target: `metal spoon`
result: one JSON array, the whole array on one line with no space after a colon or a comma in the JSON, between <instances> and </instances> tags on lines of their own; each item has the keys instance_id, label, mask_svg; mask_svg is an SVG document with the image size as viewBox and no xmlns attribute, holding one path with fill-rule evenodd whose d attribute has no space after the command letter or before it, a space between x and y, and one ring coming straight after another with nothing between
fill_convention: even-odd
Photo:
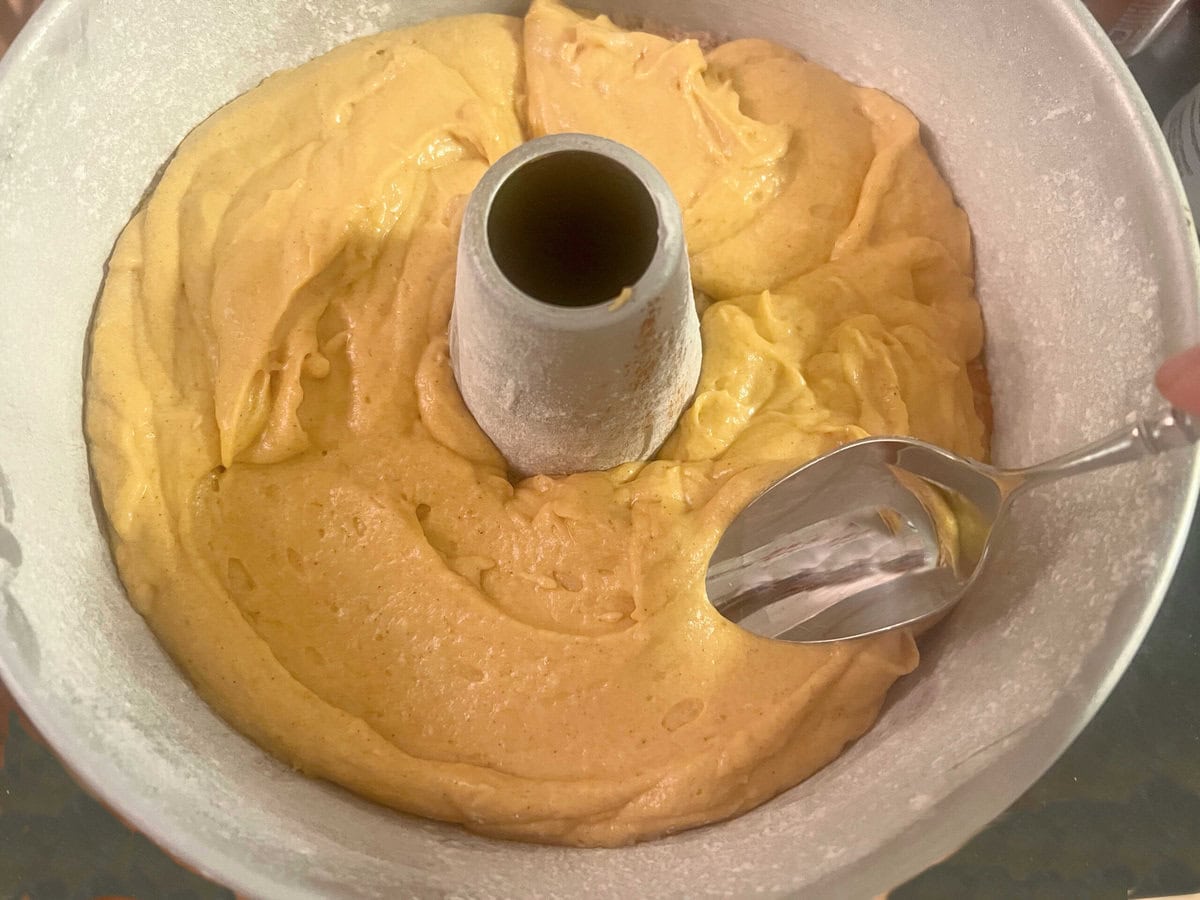
<instances>
[{"instance_id":1,"label":"metal spoon","mask_svg":"<svg viewBox=\"0 0 1200 900\"><path fill-rule=\"evenodd\" d=\"M1079 450L1032 467L1007 470L972 461L916 439L880 437L849 443L791 472L752 501L729 526L710 560L706 583L709 599L721 614L755 634L794 642L817 643L856 638L929 622L949 611L975 580L986 559L993 528L1006 513L1013 498L1028 487L1149 456L1200 440L1200 422L1173 408L1155 418L1141 420Z\"/></svg>"}]
</instances>

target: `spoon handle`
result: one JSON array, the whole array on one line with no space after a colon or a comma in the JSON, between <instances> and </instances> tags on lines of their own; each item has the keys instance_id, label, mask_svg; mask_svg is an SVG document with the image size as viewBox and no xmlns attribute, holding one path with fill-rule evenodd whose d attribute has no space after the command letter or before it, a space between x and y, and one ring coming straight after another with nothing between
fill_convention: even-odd
<instances>
[{"instance_id":1,"label":"spoon handle","mask_svg":"<svg viewBox=\"0 0 1200 900\"><path fill-rule=\"evenodd\" d=\"M1200 441L1200 421L1179 409L1170 408L1153 417L1142 418L1110 435L1074 451L1037 465L1003 473L1014 478L1022 486L1035 482L1046 482L1136 460Z\"/></svg>"}]
</instances>

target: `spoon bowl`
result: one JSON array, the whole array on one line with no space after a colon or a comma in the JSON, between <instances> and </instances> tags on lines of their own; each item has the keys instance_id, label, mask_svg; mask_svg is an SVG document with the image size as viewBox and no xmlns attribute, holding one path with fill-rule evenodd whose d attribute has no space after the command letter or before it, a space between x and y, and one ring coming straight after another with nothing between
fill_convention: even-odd
<instances>
[{"instance_id":1,"label":"spoon bowl","mask_svg":"<svg viewBox=\"0 0 1200 900\"><path fill-rule=\"evenodd\" d=\"M899 628L929 626L942 617L964 596L984 566L992 533L1017 493L1033 485L1145 457L1200 440L1200 426L1187 415L1172 409L1153 418L1142 419L1092 444L1038 466L1002 470L909 437L873 437L847 444L794 470L759 495L730 524L711 557L706 582L709 599L724 617L761 636L800 643L820 643L865 637Z\"/></svg>"}]
</instances>

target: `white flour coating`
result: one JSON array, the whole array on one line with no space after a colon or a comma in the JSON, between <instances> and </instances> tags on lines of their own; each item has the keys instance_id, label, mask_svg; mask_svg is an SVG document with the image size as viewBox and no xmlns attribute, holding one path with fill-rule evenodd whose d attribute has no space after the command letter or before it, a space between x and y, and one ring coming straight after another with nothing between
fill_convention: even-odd
<instances>
[{"instance_id":1,"label":"white flour coating","mask_svg":"<svg viewBox=\"0 0 1200 900\"><path fill-rule=\"evenodd\" d=\"M606 470L626 462L647 460L661 447L694 394L701 369L700 327L690 277L680 209L663 177L639 155L609 141L577 136L550 136L511 152L476 186L462 220L449 344L454 373L466 407L515 471L525 474ZM583 309L567 309L539 302L523 294L503 276L488 247L487 222L501 179L516 177L522 168L563 149L604 155L638 179L657 211L657 236L652 258L635 283L626 287L617 300Z\"/></svg>"}]
</instances>

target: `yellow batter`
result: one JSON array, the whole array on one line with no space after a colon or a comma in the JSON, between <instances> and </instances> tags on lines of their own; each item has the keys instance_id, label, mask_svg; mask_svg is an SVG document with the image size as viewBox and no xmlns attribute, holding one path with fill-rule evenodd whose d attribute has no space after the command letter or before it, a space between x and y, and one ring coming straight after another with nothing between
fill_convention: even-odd
<instances>
[{"instance_id":1,"label":"yellow batter","mask_svg":"<svg viewBox=\"0 0 1200 900\"><path fill-rule=\"evenodd\" d=\"M86 425L120 570L134 603L204 695L230 722L291 765L397 808L510 838L585 845L618 845L738 814L806 778L870 726L890 685L918 662L910 634L833 646L786 645L753 637L714 614L704 596L705 563L725 524L756 492L785 470L842 442L872 433L909 433L976 457L987 442L968 371L982 344L967 221L920 145L917 121L903 106L761 40L734 41L710 52L578 15L552 0L535 0L526 19L470 15L361 39L266 81L207 120L188 137L115 247L94 330ZM662 170L684 209L695 284L705 294L703 371L698 395L656 461L570 477L510 480L504 462L464 409L448 364L446 338L458 225L466 196L489 164L526 138L557 131L595 132L634 146Z\"/></svg>"}]
</instances>

